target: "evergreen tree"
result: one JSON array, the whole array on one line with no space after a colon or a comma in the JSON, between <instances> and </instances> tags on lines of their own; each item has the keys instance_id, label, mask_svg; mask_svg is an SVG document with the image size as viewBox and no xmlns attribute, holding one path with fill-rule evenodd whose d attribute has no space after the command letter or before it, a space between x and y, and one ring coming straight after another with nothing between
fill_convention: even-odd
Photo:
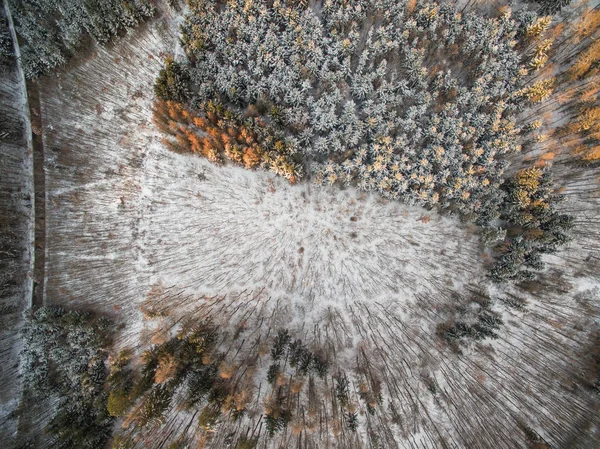
<instances>
[{"instance_id":1,"label":"evergreen tree","mask_svg":"<svg viewBox=\"0 0 600 449\"><path fill-rule=\"evenodd\" d=\"M106 44L123 30L131 29L154 14L154 9L148 0L8 0L18 35L23 40L21 47L23 68L27 77L31 79L44 75L66 62L81 46L87 36L102 45Z\"/></svg>"}]
</instances>

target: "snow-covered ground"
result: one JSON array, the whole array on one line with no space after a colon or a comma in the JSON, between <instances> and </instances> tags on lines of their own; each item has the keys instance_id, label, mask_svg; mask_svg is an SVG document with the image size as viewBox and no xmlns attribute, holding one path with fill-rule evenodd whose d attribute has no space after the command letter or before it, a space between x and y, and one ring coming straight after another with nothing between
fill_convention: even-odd
<instances>
[{"instance_id":1,"label":"snow-covered ground","mask_svg":"<svg viewBox=\"0 0 600 449\"><path fill-rule=\"evenodd\" d=\"M23 311L29 308L32 297L33 279L33 246L34 234L33 211L33 163L31 141L31 129L23 74L16 63L9 66L0 66L0 117L5 127L0 134L0 193L2 204L2 232L6 235L17 234L21 240L18 246L20 259L15 265L14 273L1 273L3 287L0 302L0 351L1 355L0 376L0 441L9 441L17 431L18 417L13 413L18 407L21 388L21 383L18 373L18 362L21 345L19 335ZM8 10L7 2L3 2L0 6L2 19ZM12 254L3 254L1 258L10 259ZM19 55L18 44L15 48L15 53ZM17 283L16 288L11 285L13 281Z\"/></svg>"},{"instance_id":2,"label":"snow-covered ground","mask_svg":"<svg viewBox=\"0 0 600 449\"><path fill-rule=\"evenodd\" d=\"M151 122L152 84L164 56L175 49L174 30L164 21L156 21L108 49L100 49L59 76L42 80L41 100L47 168L47 216L46 303L109 313L125 325L118 335L118 345L137 347L154 324L144 321L140 308L153 288L153 304L176 317L185 314L210 315L226 329L242 322L264 326L260 332L285 327L303 335L308 342L327 341L336 348L337 366L351 370L360 349L384 383L384 405L374 418L360 417L376 429L384 447L444 448L503 448L527 447L523 427L531 427L555 447L585 447L577 438L600 439L593 410L599 405L592 392L573 385L588 365L599 313L597 273L580 272L587 256L579 241L552 261L551 268L569 266L561 278L552 270L527 291L492 288L485 279L484 255L474 231L456 219L422 209L389 202L349 189L344 191L305 184L292 186L268 173L216 166L198 158L168 152ZM526 310L517 312L499 303L494 306L506 321L498 340L470 347L458 356L439 341L434 332L447 311L472 291L487 291L494 298L512 295L529 300ZM343 447L328 435L320 435L321 447ZM280 441L294 448L297 440L287 432ZM362 426L363 447L375 447ZM438 386L435 396L423 379L434 379ZM588 239L597 238L598 228L588 230ZM598 198L591 198L588 207L598 207Z\"/></svg>"}]
</instances>

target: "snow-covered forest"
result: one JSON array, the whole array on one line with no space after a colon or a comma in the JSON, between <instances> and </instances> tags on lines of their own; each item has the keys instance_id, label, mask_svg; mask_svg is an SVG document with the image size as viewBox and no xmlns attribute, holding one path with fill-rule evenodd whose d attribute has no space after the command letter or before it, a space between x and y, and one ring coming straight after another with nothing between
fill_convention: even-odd
<instances>
[{"instance_id":1,"label":"snow-covered forest","mask_svg":"<svg viewBox=\"0 0 600 449\"><path fill-rule=\"evenodd\" d=\"M145 2L8 1L23 54L20 73L12 47L6 47L2 89L2 285L2 438L12 448L474 448L596 448L600 442L600 252L598 150L600 128L597 43L600 36L600 10L595 2L506 2L346 1ZM98 38L93 6L99 4L113 12L149 9L136 23L115 21L105 40ZM22 28L53 33L62 50L39 46ZM43 162L42 178L36 170L35 201L45 204L43 221L33 217L34 156ZM24 20L33 7L53 12L52 23ZM60 62L35 73L25 67L52 55ZM33 253L43 274L36 280Z\"/></svg>"},{"instance_id":2,"label":"snow-covered forest","mask_svg":"<svg viewBox=\"0 0 600 449\"><path fill-rule=\"evenodd\" d=\"M131 30L141 22L154 14L154 7L146 0L121 1L117 0L71 0L65 1L43 0L8 0L6 4L11 12L21 43L21 63L27 78L34 78L48 73L55 68L65 64L73 54L89 40L105 45L125 30Z\"/></svg>"}]
</instances>

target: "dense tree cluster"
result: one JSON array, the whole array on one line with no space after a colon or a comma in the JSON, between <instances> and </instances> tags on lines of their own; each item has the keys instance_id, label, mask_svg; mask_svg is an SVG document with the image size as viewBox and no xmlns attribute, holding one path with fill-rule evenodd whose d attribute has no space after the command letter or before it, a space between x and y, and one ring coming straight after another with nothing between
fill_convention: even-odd
<instances>
[{"instance_id":1,"label":"dense tree cluster","mask_svg":"<svg viewBox=\"0 0 600 449\"><path fill-rule=\"evenodd\" d=\"M294 417L293 409L305 384L303 379L310 378L311 394L315 396L315 381L324 379L328 370L328 362L321 354L311 352L300 339L293 340L287 330L280 330L273 340L270 350L261 354L260 345L255 347L260 351L242 361L219 351L219 345L227 341L227 337L208 321L185 325L176 337L152 347L143 354L140 373L131 370L129 354L125 351L110 360L108 410L112 416L125 416L125 430L115 440L114 449L127 447L142 430L164 426L168 411L175 407L196 411L198 426L208 437L224 422L237 422L247 413L255 399L259 356L270 354L271 362L266 374L271 391L264 399L263 410L266 433L271 437L288 426ZM240 437L239 447L254 447L259 436Z\"/></svg>"},{"instance_id":2,"label":"dense tree cluster","mask_svg":"<svg viewBox=\"0 0 600 449\"><path fill-rule=\"evenodd\" d=\"M571 8L554 18L549 16L531 20L526 37L528 44L524 51L530 61L532 84L522 91L531 104L523 114L523 128L530 131L530 137L523 140L523 153L536 154L542 164L557 158L559 163L569 159L592 168L597 167L600 160L600 97L599 93L600 69L600 11L597 6L591 9L585 2L576 8ZM540 2L545 3L562 3L558 2Z\"/></svg>"},{"instance_id":3,"label":"dense tree cluster","mask_svg":"<svg viewBox=\"0 0 600 449\"><path fill-rule=\"evenodd\" d=\"M174 137L165 140L172 149L200 154L215 162L234 161L248 168L266 167L296 182L304 167L318 183L352 185L391 198L454 211L482 226L490 226L483 231L484 243L504 242L503 255L492 276L495 281L526 279L531 272L516 273L522 264L540 266L538 253L551 251L531 238L515 236L523 216L517 217L511 181L504 185L503 176L508 156L520 152L524 136L536 127L518 128L515 118L530 105L546 101L558 82L553 77L532 81L530 74L545 66L552 41L544 39L552 20L523 10L516 15L505 7L496 18L484 17L474 12L460 13L450 5L425 2L352 1L307 5L277 1L272 6L259 0L245 3L192 1L181 32L187 61L168 59L157 80L155 117L160 129ZM596 135L596 109L587 107L577 126L591 136ZM527 222L528 236L538 232L549 238L541 218ZM549 181L544 181L545 190L551 188ZM505 239L508 224L512 233ZM562 236L555 243L567 241Z\"/></svg>"},{"instance_id":4,"label":"dense tree cluster","mask_svg":"<svg viewBox=\"0 0 600 449\"><path fill-rule=\"evenodd\" d=\"M154 86L155 95L160 99L164 101L183 102L187 100L190 96L190 78L185 66L174 60L173 57L166 57L164 68L160 70Z\"/></svg>"},{"instance_id":5,"label":"dense tree cluster","mask_svg":"<svg viewBox=\"0 0 600 449\"><path fill-rule=\"evenodd\" d=\"M44 430L57 440L57 447L79 449L96 449L104 446L111 434L113 420L106 409L107 393L103 390L107 375L105 364L107 354L105 350L109 341L108 336L111 323L105 318L54 307L44 307L31 314L26 321L22 331L24 346L21 356L21 369L26 390L36 402L46 398L57 400L58 407Z\"/></svg>"},{"instance_id":6,"label":"dense tree cluster","mask_svg":"<svg viewBox=\"0 0 600 449\"><path fill-rule=\"evenodd\" d=\"M267 382L271 385L272 389L265 408L265 421L267 433L271 436L287 427L294 417L293 410L294 398L301 393L304 388L304 379L308 376L315 389L315 378L324 379L328 370L328 362L324 357L316 353L311 352L300 339L292 339L288 331L284 329L278 332L271 348L271 362L267 374Z\"/></svg>"},{"instance_id":7,"label":"dense tree cluster","mask_svg":"<svg viewBox=\"0 0 600 449\"><path fill-rule=\"evenodd\" d=\"M65 63L86 40L90 38L101 44L106 44L121 31L130 29L154 14L154 8L148 0L8 0L18 34L21 40L22 65L27 77L34 78L48 73L55 68Z\"/></svg>"},{"instance_id":8,"label":"dense tree cluster","mask_svg":"<svg viewBox=\"0 0 600 449\"><path fill-rule=\"evenodd\" d=\"M194 107L212 101L241 114L250 109L268 125L283 132L286 147L312 163L311 171L320 182L354 184L392 198L447 207L486 221L497 213L500 179L504 168L500 156L518 151L517 128L513 117L523 101L521 93L523 71L517 46L530 17L513 16L508 9L500 18L490 19L471 13L461 14L449 5L379 1L328 2L310 9L294 3L275 2L272 7L261 1L239 3L193 2L183 28L183 42L189 62L182 67L191 79L192 93L187 102ZM168 90L178 78L170 60L159 78L159 91Z\"/></svg>"},{"instance_id":9,"label":"dense tree cluster","mask_svg":"<svg viewBox=\"0 0 600 449\"><path fill-rule=\"evenodd\" d=\"M203 114L194 112L181 103L170 100L155 102L154 120L159 129L176 139L163 139L167 146L176 152L192 152L203 156L215 163L228 161L242 165L247 168L264 167L284 177L293 183L301 176L301 168L294 160L292 152L281 133L268 126L263 120L250 110L242 115L211 101L203 104ZM166 77L166 83L157 83L155 88L159 97L165 94L164 98L178 95Z\"/></svg>"},{"instance_id":10,"label":"dense tree cluster","mask_svg":"<svg viewBox=\"0 0 600 449\"><path fill-rule=\"evenodd\" d=\"M507 231L506 238L498 249L501 255L492 270L491 276L494 281L509 281L531 280L535 275L533 270L542 270L545 266L540 256L545 253L555 253L559 247L571 240L569 232L573 225L573 216L558 213L555 205L565 197L554 192L551 171L534 167L522 170L503 184L503 189L507 194L502 205L500 218L504 221L503 225Z\"/></svg>"},{"instance_id":11,"label":"dense tree cluster","mask_svg":"<svg viewBox=\"0 0 600 449\"><path fill-rule=\"evenodd\" d=\"M437 325L437 334L447 342L454 351L461 352L460 344L487 339L496 339L498 336L497 332L504 322L498 314L491 309L492 303L488 295L477 292L458 302L447 322Z\"/></svg>"},{"instance_id":12,"label":"dense tree cluster","mask_svg":"<svg viewBox=\"0 0 600 449\"><path fill-rule=\"evenodd\" d=\"M116 438L113 448L127 447L135 431L150 427L160 426L165 421L165 415L172 405L176 391L181 390L183 406L187 408L194 408L200 405L205 405L198 419L199 427L210 429L220 420L222 408L229 406L229 410L234 410L238 413L243 413L243 406L240 394L242 385L233 382L223 355L214 353L218 335L217 329L208 322L200 322L186 327L174 338L151 348L142 354L142 366L139 373L134 373L129 366L130 361L127 353L122 353L111 362L111 370L108 380L110 391L108 404L110 413L115 416L125 416L125 423L128 430Z\"/></svg>"}]
</instances>

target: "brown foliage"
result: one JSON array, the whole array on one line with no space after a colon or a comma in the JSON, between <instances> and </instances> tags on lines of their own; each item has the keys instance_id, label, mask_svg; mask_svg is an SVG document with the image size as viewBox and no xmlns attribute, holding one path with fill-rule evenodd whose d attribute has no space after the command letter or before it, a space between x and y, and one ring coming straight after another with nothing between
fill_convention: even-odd
<instances>
[{"instance_id":1,"label":"brown foliage","mask_svg":"<svg viewBox=\"0 0 600 449\"><path fill-rule=\"evenodd\" d=\"M237 368L234 363L230 363L223 361L225 362L220 363L219 368L219 373L220 377L224 379L228 379L232 378L235 373L237 369Z\"/></svg>"},{"instance_id":2,"label":"brown foliage","mask_svg":"<svg viewBox=\"0 0 600 449\"><path fill-rule=\"evenodd\" d=\"M246 168L254 168L259 165L262 157L262 151L257 147L247 147L243 155L243 163Z\"/></svg>"},{"instance_id":3,"label":"brown foliage","mask_svg":"<svg viewBox=\"0 0 600 449\"><path fill-rule=\"evenodd\" d=\"M554 159L555 155L555 153L551 152L547 152L549 153L542 154L536 162L535 165L537 167L542 167L547 165Z\"/></svg>"},{"instance_id":4,"label":"brown foliage","mask_svg":"<svg viewBox=\"0 0 600 449\"><path fill-rule=\"evenodd\" d=\"M600 107L594 107L592 108L587 108L582 111L579 116L579 121L578 123L580 131L587 131L591 133L600 132Z\"/></svg>"},{"instance_id":5,"label":"brown foliage","mask_svg":"<svg viewBox=\"0 0 600 449\"><path fill-rule=\"evenodd\" d=\"M589 149L586 149L585 153L582 159L587 162L591 162L595 161L600 160L600 145L597 145Z\"/></svg>"},{"instance_id":6,"label":"brown foliage","mask_svg":"<svg viewBox=\"0 0 600 449\"><path fill-rule=\"evenodd\" d=\"M156 100L154 108L154 122L161 131L172 136L172 140L167 138L165 142L171 150L179 152L191 152L202 156L218 164L225 159L251 169L263 166L284 177L294 184L299 174L298 167L290 160L285 143L281 139L275 142L271 150L265 150L251 126L267 127L266 123L258 118L250 123L240 123L238 119L233 119L231 113L220 106L211 104L206 107L204 117L197 115L183 104L171 101ZM246 112L246 116L254 116L258 112L256 107L250 106Z\"/></svg>"},{"instance_id":7,"label":"brown foliage","mask_svg":"<svg viewBox=\"0 0 600 449\"><path fill-rule=\"evenodd\" d=\"M570 81L581 78L586 78L596 73L598 69L594 68L600 60L600 39L594 42L584 51L580 55L568 72Z\"/></svg>"},{"instance_id":8,"label":"brown foliage","mask_svg":"<svg viewBox=\"0 0 600 449\"><path fill-rule=\"evenodd\" d=\"M595 9L589 12L589 10L580 15L580 19L576 26L576 33L577 37L581 38L585 38L590 36L600 29L600 10Z\"/></svg>"},{"instance_id":9,"label":"brown foliage","mask_svg":"<svg viewBox=\"0 0 600 449\"><path fill-rule=\"evenodd\" d=\"M290 391L295 394L300 393L304 385L304 380L301 378L295 378L291 383L290 387Z\"/></svg>"},{"instance_id":10,"label":"brown foliage","mask_svg":"<svg viewBox=\"0 0 600 449\"><path fill-rule=\"evenodd\" d=\"M155 383L159 384L164 382L168 380L174 376L177 368L177 363L173 355L169 354L160 357L158 366L155 373Z\"/></svg>"},{"instance_id":11,"label":"brown foliage","mask_svg":"<svg viewBox=\"0 0 600 449\"><path fill-rule=\"evenodd\" d=\"M298 418L291 423L290 428L293 435L297 436L301 434L305 427L302 421Z\"/></svg>"}]
</instances>

